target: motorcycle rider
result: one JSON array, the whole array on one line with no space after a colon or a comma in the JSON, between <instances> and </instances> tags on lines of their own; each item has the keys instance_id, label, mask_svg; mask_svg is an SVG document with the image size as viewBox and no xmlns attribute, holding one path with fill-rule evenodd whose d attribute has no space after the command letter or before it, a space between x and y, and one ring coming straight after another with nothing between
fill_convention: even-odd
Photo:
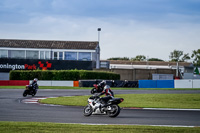
<instances>
[{"instance_id":1,"label":"motorcycle rider","mask_svg":"<svg viewBox=\"0 0 200 133\"><path fill-rule=\"evenodd\" d=\"M32 92L35 92L38 86L37 83L38 80L39 79L35 78L34 79L30 85L29 86L29 87Z\"/></svg>"},{"instance_id":2,"label":"motorcycle rider","mask_svg":"<svg viewBox=\"0 0 200 133\"><path fill-rule=\"evenodd\" d=\"M96 87L91 90L91 94L98 93L102 92L104 88L105 84L106 86L106 81L104 80L102 81L98 84L97 85L97 89Z\"/></svg>"},{"instance_id":3,"label":"motorcycle rider","mask_svg":"<svg viewBox=\"0 0 200 133\"><path fill-rule=\"evenodd\" d=\"M106 81L104 80L97 85L98 86L98 90L99 92L103 91L104 88L106 84Z\"/></svg>"},{"instance_id":4,"label":"motorcycle rider","mask_svg":"<svg viewBox=\"0 0 200 133\"><path fill-rule=\"evenodd\" d=\"M114 98L114 94L112 90L111 90L109 85L105 85L103 91L99 94L97 95L100 96L104 94L105 94L105 97L101 97L100 100L101 103L99 107L101 111L102 106L103 107L105 107L108 101L109 100L113 98Z\"/></svg>"}]
</instances>

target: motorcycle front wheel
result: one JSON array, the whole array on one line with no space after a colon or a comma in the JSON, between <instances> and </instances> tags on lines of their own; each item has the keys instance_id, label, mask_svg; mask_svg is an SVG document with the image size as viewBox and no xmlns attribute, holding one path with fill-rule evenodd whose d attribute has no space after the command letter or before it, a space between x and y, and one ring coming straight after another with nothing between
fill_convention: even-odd
<instances>
[{"instance_id":1,"label":"motorcycle front wheel","mask_svg":"<svg viewBox=\"0 0 200 133\"><path fill-rule=\"evenodd\" d=\"M88 105L84 107L84 114L83 112L84 116L90 116L91 115L93 111L92 107L88 104Z\"/></svg>"},{"instance_id":2,"label":"motorcycle front wheel","mask_svg":"<svg viewBox=\"0 0 200 133\"><path fill-rule=\"evenodd\" d=\"M114 105L109 106L112 108L110 109L112 110L108 111L108 116L111 117L115 117L119 115L120 111L120 107L119 106L114 104Z\"/></svg>"},{"instance_id":3,"label":"motorcycle front wheel","mask_svg":"<svg viewBox=\"0 0 200 133\"><path fill-rule=\"evenodd\" d=\"M27 92L28 91L24 90L23 95L23 97L26 97L27 96Z\"/></svg>"}]
</instances>

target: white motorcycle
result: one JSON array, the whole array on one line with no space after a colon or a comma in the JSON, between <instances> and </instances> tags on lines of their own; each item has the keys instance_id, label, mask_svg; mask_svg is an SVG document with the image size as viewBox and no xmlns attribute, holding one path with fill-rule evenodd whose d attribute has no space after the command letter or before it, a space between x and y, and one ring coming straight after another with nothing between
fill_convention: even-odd
<instances>
[{"instance_id":1,"label":"white motorcycle","mask_svg":"<svg viewBox=\"0 0 200 133\"><path fill-rule=\"evenodd\" d=\"M113 98L109 100L108 100L107 104L102 107L100 101L100 97L96 95L94 95L89 98L88 99L88 105L84 107L84 116L89 116L93 114L106 114L110 117L115 117L119 115L120 111L120 107L117 105L124 101L124 99L122 98Z\"/></svg>"}]
</instances>

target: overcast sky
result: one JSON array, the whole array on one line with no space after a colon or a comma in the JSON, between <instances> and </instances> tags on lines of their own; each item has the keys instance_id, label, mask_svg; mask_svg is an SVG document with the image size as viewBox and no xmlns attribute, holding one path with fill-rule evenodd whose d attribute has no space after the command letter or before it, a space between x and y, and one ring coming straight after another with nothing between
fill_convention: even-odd
<instances>
[{"instance_id":1,"label":"overcast sky","mask_svg":"<svg viewBox=\"0 0 200 133\"><path fill-rule=\"evenodd\" d=\"M168 61L170 53L174 50L180 50L191 55L192 51L200 48L200 0L0 0L0 39L23 39L46 40L86 41L98 41L98 35L97 28L101 28L100 37L101 59L106 59L112 57L127 57L131 58L141 54L149 57L147 58L159 58Z\"/></svg>"}]
</instances>

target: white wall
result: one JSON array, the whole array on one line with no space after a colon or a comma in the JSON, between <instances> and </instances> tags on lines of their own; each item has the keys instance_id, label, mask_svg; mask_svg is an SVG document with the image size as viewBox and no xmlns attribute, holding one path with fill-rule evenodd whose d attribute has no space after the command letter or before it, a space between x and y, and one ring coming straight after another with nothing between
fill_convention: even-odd
<instances>
[{"instance_id":1,"label":"white wall","mask_svg":"<svg viewBox=\"0 0 200 133\"><path fill-rule=\"evenodd\" d=\"M174 80L174 84L175 88L192 88L193 85L192 82L193 84L192 80Z\"/></svg>"},{"instance_id":2,"label":"white wall","mask_svg":"<svg viewBox=\"0 0 200 133\"><path fill-rule=\"evenodd\" d=\"M68 86L73 87L73 81L58 81L44 80L39 80L38 83L39 86ZM31 83L32 81L33 80L28 81Z\"/></svg>"},{"instance_id":3,"label":"white wall","mask_svg":"<svg viewBox=\"0 0 200 133\"><path fill-rule=\"evenodd\" d=\"M52 81L52 86L72 86L73 88L73 81Z\"/></svg>"},{"instance_id":4,"label":"white wall","mask_svg":"<svg viewBox=\"0 0 200 133\"><path fill-rule=\"evenodd\" d=\"M190 79L186 80L174 80L174 84L175 88L200 88L200 80L199 79L195 79L191 80L193 79Z\"/></svg>"},{"instance_id":5,"label":"white wall","mask_svg":"<svg viewBox=\"0 0 200 133\"><path fill-rule=\"evenodd\" d=\"M193 80L193 88L200 88L200 80Z\"/></svg>"}]
</instances>

